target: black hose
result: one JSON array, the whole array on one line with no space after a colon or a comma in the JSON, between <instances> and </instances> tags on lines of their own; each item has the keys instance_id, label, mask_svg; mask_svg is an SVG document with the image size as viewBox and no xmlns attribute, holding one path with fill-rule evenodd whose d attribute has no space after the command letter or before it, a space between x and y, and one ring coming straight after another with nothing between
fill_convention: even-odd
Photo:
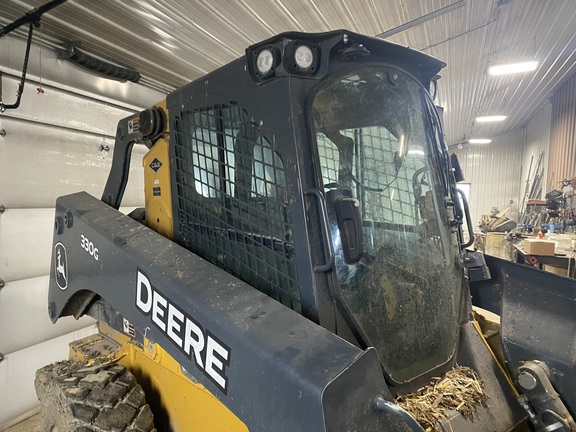
<instances>
[{"instance_id":1,"label":"black hose","mask_svg":"<svg viewBox=\"0 0 576 432\"><path fill-rule=\"evenodd\" d=\"M59 58L63 58L71 61L90 70L115 79L123 80L127 80L135 83L139 82L141 77L139 72L118 66L87 54L79 50L75 47L72 47L68 50L60 52Z\"/></svg>"},{"instance_id":2,"label":"black hose","mask_svg":"<svg viewBox=\"0 0 576 432\"><path fill-rule=\"evenodd\" d=\"M34 24L33 22L30 22L26 48L21 78L20 82L18 86L16 102L14 104L6 105L0 101L0 113L4 112L8 109L15 109L19 107L24 89L25 83L30 50L32 39Z\"/></svg>"},{"instance_id":3,"label":"black hose","mask_svg":"<svg viewBox=\"0 0 576 432\"><path fill-rule=\"evenodd\" d=\"M545 409L547 410L544 410L541 416L541 419L544 414L547 414L551 416L557 420L566 430L566 431L570 431L572 430L566 419L557 413L549 409Z\"/></svg>"}]
</instances>

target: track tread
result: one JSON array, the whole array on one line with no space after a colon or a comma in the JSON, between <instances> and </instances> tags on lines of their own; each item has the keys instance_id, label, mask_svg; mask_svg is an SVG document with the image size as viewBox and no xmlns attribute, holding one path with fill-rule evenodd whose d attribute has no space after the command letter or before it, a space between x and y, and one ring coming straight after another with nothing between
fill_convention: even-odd
<instances>
[{"instance_id":1,"label":"track tread","mask_svg":"<svg viewBox=\"0 0 576 432\"><path fill-rule=\"evenodd\" d=\"M101 365L86 367L80 364L67 361L51 364L37 371L35 383L37 394L42 403L42 412L43 430L47 432L55 431L62 432L68 431L83 432L122 432L126 431L143 432L155 432L152 412L146 403L144 391L136 382L134 375L121 365Z\"/></svg>"}]
</instances>

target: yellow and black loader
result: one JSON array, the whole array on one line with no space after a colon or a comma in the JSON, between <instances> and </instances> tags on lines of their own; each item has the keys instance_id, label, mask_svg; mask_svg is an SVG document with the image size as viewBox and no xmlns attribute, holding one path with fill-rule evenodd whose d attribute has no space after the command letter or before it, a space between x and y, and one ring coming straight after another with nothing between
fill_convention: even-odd
<instances>
[{"instance_id":1,"label":"yellow and black loader","mask_svg":"<svg viewBox=\"0 0 576 432\"><path fill-rule=\"evenodd\" d=\"M101 200L80 192L57 199L53 256L48 304L49 318L89 315L99 320L99 334L71 344L71 362L40 369L37 379L46 430L281 431L424 431L412 415L394 402L396 396L413 392L458 365L471 367L479 376L488 399L474 407L474 419L451 410L437 420L437 431L507 431L527 422L536 430L575 431L571 414L576 410L573 330L576 324L574 287L538 282L539 303L524 295L535 276L506 263L490 259L488 268L481 254L467 251L463 233L468 208L456 189L457 170L448 155L438 113L429 93L445 63L408 48L346 31L313 34L284 33L247 48L245 56L168 95L166 101L119 122L111 171ZM149 146L144 161L145 207L126 216L118 212L128 177L131 150L134 144ZM480 304L501 313L505 364L499 366L472 317L471 286ZM559 332L552 343L531 336ZM542 328L525 328L530 316ZM550 322L558 304L562 317Z\"/></svg>"}]
</instances>

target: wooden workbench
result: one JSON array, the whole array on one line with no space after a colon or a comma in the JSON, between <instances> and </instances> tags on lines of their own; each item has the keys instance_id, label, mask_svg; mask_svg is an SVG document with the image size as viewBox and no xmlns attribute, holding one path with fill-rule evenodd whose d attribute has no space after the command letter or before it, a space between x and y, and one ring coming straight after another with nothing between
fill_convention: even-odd
<instances>
[{"instance_id":1,"label":"wooden workbench","mask_svg":"<svg viewBox=\"0 0 576 432\"><path fill-rule=\"evenodd\" d=\"M548 265L563 269L567 271L562 275L569 277L575 277L576 254L571 250L558 249L554 256L529 254L525 252L522 244L516 244L514 247L515 262L533 266L545 271L543 266Z\"/></svg>"}]
</instances>

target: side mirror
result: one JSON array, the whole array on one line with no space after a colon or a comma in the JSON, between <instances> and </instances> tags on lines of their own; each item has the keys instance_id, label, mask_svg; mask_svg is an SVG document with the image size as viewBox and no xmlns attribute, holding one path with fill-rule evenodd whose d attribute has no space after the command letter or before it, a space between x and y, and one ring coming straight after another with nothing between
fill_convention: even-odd
<instances>
[{"instance_id":1,"label":"side mirror","mask_svg":"<svg viewBox=\"0 0 576 432\"><path fill-rule=\"evenodd\" d=\"M344 258L347 264L357 264L363 255L363 232L362 219L360 211L360 204L358 200L354 198L345 196L340 196L334 202L334 208L338 227L340 232L341 242Z\"/></svg>"},{"instance_id":2,"label":"side mirror","mask_svg":"<svg viewBox=\"0 0 576 432\"><path fill-rule=\"evenodd\" d=\"M460 182L464 180L465 180L463 172L460 166L458 158L456 154L452 153L450 157L450 164L453 171L456 183Z\"/></svg>"}]
</instances>

